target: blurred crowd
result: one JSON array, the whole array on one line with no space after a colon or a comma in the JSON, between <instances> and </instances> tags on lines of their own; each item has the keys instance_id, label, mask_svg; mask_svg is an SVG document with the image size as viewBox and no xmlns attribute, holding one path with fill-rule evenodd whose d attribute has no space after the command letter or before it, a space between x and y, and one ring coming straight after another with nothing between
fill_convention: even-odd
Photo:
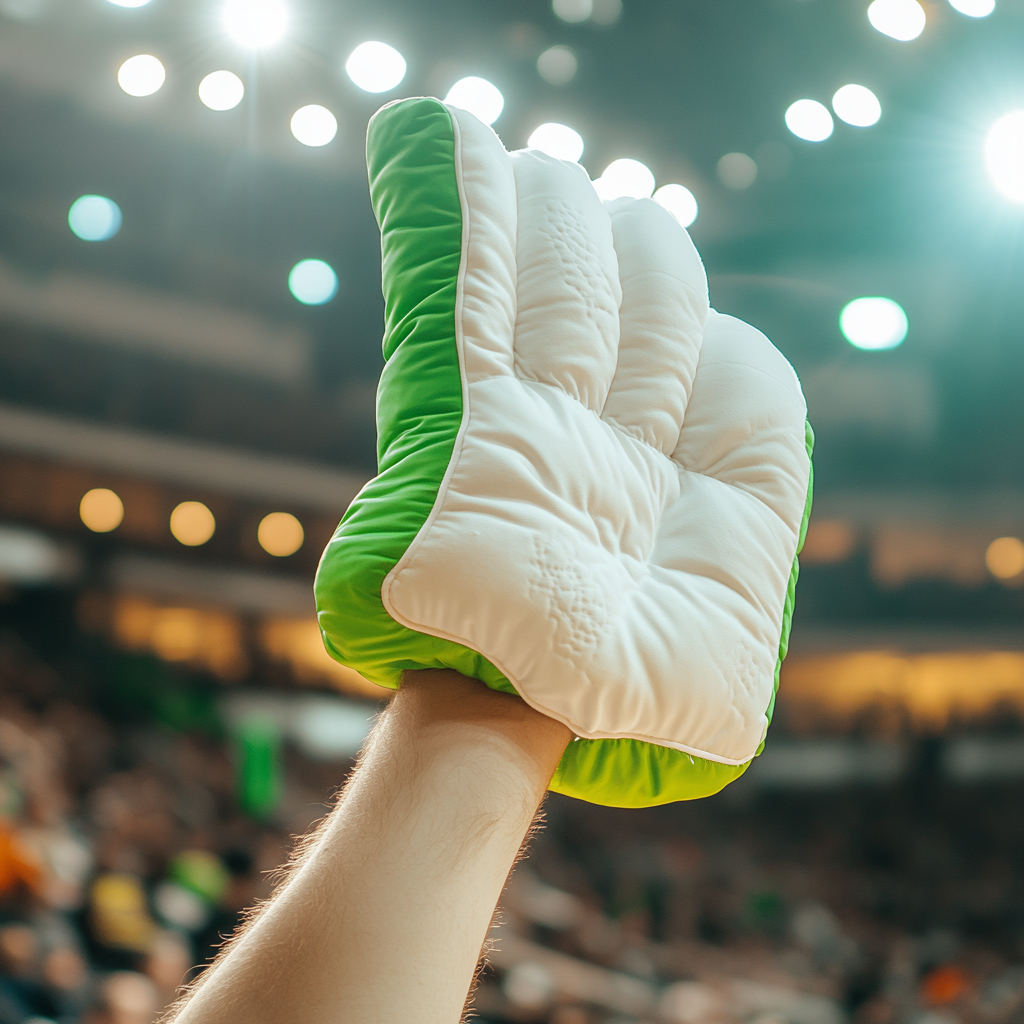
<instances>
[{"instance_id":1,"label":"blurred crowd","mask_svg":"<svg viewBox=\"0 0 1024 1024\"><path fill-rule=\"evenodd\" d=\"M936 741L920 742L913 771L896 788L766 792L738 783L713 800L641 811L601 808L553 796L545 806L546 823L511 881L474 1003L477 1020L576 1024L637 1021L688 1024L1009 1024L1024 1019L1024 826L1019 787L954 788L934 771ZM242 810L237 744L202 699L202 691L168 685L159 665L100 651L47 660L11 631L0 636L0 1024L152 1024L256 902L269 894L294 837L321 817L351 764L316 762L286 748L273 808Z\"/></svg>"}]
</instances>

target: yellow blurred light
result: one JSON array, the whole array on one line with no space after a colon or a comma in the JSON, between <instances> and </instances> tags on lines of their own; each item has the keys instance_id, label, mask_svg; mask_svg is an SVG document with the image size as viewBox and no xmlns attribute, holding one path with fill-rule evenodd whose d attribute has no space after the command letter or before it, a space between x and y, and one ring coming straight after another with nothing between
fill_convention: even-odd
<instances>
[{"instance_id":1,"label":"yellow blurred light","mask_svg":"<svg viewBox=\"0 0 1024 1024\"><path fill-rule=\"evenodd\" d=\"M274 618L265 621L260 632L260 641L264 651L270 658L287 663L299 682L314 684L328 682L342 692L351 696L378 700L390 697L393 691L369 682L354 670L335 661L325 650L316 617L302 619Z\"/></svg>"},{"instance_id":2,"label":"yellow blurred light","mask_svg":"<svg viewBox=\"0 0 1024 1024\"><path fill-rule=\"evenodd\" d=\"M1009 580L1024 572L1024 542L1016 537L1009 536L996 539L987 548L985 559L987 567L994 576L1003 580Z\"/></svg>"},{"instance_id":3,"label":"yellow blurred light","mask_svg":"<svg viewBox=\"0 0 1024 1024\"><path fill-rule=\"evenodd\" d=\"M170 518L170 529L173 536L182 544L188 546L198 546L204 544L213 536L216 526L216 521L211 511L199 501L187 501L179 504L172 512Z\"/></svg>"},{"instance_id":4,"label":"yellow blurred light","mask_svg":"<svg viewBox=\"0 0 1024 1024\"><path fill-rule=\"evenodd\" d=\"M304 540L304 532L300 521L292 514L285 512L273 512L264 517L258 527L258 540L262 548L270 554L279 557L289 556L299 550Z\"/></svg>"},{"instance_id":5,"label":"yellow blurred light","mask_svg":"<svg viewBox=\"0 0 1024 1024\"><path fill-rule=\"evenodd\" d=\"M839 520L812 520L808 528L803 548L800 554L800 563L805 564L831 564L845 561L853 552L856 546L856 533L849 523Z\"/></svg>"},{"instance_id":6,"label":"yellow blurred light","mask_svg":"<svg viewBox=\"0 0 1024 1024\"><path fill-rule=\"evenodd\" d=\"M116 529L122 522L124 515L124 508L120 497L112 490L105 488L93 488L82 497L79 508L81 520L87 528L94 532L105 533Z\"/></svg>"},{"instance_id":7,"label":"yellow blurred light","mask_svg":"<svg viewBox=\"0 0 1024 1024\"><path fill-rule=\"evenodd\" d=\"M1012 651L952 652L912 655L876 650L806 658L785 662L779 696L786 701L790 721L801 721L801 731L829 725L853 726L869 709L888 709L920 731L935 732L946 728L952 719L967 720L982 718L994 708L1004 704L1024 711L1024 653Z\"/></svg>"},{"instance_id":8,"label":"yellow blurred light","mask_svg":"<svg viewBox=\"0 0 1024 1024\"><path fill-rule=\"evenodd\" d=\"M227 612L209 608L165 607L144 598L122 594L115 601L110 624L114 639L118 645L129 650L150 652L167 661L186 662L207 670L222 680L230 681L242 678L248 670L249 664L244 645L242 625L237 616Z\"/></svg>"}]
</instances>

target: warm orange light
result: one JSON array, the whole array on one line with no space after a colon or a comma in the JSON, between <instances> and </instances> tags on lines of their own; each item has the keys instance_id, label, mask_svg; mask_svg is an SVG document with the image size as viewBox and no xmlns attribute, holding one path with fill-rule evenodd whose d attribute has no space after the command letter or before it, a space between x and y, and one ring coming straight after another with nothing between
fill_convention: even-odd
<instances>
[{"instance_id":1,"label":"warm orange light","mask_svg":"<svg viewBox=\"0 0 1024 1024\"><path fill-rule=\"evenodd\" d=\"M92 488L82 497L79 510L81 519L85 526L94 532L103 533L112 531L120 525L124 516L124 508L120 497L112 490L105 488Z\"/></svg>"},{"instance_id":2,"label":"warm orange light","mask_svg":"<svg viewBox=\"0 0 1024 1024\"><path fill-rule=\"evenodd\" d=\"M390 697L393 691L369 682L354 670L333 660L324 648L317 620L311 617L307 619L275 618L264 621L260 636L261 644L266 654L275 660L287 662L300 682L315 684L329 682L342 692L352 696L378 700Z\"/></svg>"},{"instance_id":3,"label":"warm orange light","mask_svg":"<svg viewBox=\"0 0 1024 1024\"><path fill-rule=\"evenodd\" d=\"M1009 580L1024 572L1024 543L1019 538L1010 536L996 539L988 547L985 558L986 564L991 573L996 577L1003 580Z\"/></svg>"},{"instance_id":4,"label":"warm orange light","mask_svg":"<svg viewBox=\"0 0 1024 1024\"><path fill-rule=\"evenodd\" d=\"M849 523L838 520L812 520L809 525L800 559L803 564L822 564L843 562L852 554L856 544L856 533Z\"/></svg>"},{"instance_id":5,"label":"warm orange light","mask_svg":"<svg viewBox=\"0 0 1024 1024\"><path fill-rule=\"evenodd\" d=\"M187 501L179 504L172 512L170 518L170 529L173 536L182 544L188 546L198 546L207 542L212 536L216 527L216 521L211 511L199 501Z\"/></svg>"},{"instance_id":6,"label":"warm orange light","mask_svg":"<svg viewBox=\"0 0 1024 1024\"><path fill-rule=\"evenodd\" d=\"M304 539L304 532L300 521L292 514L285 512L273 512L264 517L258 526L258 541L265 551L274 556L283 557L293 554L302 546Z\"/></svg>"}]
</instances>

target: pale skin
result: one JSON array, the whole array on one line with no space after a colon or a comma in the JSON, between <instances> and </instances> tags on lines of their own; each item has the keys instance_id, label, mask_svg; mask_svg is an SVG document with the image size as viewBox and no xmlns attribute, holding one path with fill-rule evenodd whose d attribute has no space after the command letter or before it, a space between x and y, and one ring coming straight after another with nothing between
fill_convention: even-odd
<instances>
[{"instance_id":1,"label":"pale skin","mask_svg":"<svg viewBox=\"0 0 1024 1024\"><path fill-rule=\"evenodd\" d=\"M571 733L567 727L531 709L522 701L447 669L406 673L404 684L372 732L362 759L329 817L286 882L245 932L229 946L170 1019L176 1024L384 1024L414 1020L421 1024L458 1024L497 902Z\"/></svg>"}]
</instances>

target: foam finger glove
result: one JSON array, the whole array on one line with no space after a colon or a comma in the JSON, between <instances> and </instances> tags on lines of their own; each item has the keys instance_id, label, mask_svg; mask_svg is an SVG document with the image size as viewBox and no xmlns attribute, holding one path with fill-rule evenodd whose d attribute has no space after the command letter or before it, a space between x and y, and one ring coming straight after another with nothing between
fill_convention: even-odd
<instances>
[{"instance_id":1,"label":"foam finger glove","mask_svg":"<svg viewBox=\"0 0 1024 1024\"><path fill-rule=\"evenodd\" d=\"M469 113L431 99L410 99L384 107L370 122L367 147L371 195L382 238L386 362L378 392L379 472L356 498L324 553L315 583L319 618L328 652L376 683L398 688L404 670L448 667L518 696L575 733L550 788L602 804L640 806L710 795L741 774L764 742L792 616L797 554L810 509L810 435L802 392L791 366L759 331L709 308L704 267L686 231L659 205L648 199L601 202L583 167L528 150L508 154L492 130Z\"/></svg>"}]
</instances>

